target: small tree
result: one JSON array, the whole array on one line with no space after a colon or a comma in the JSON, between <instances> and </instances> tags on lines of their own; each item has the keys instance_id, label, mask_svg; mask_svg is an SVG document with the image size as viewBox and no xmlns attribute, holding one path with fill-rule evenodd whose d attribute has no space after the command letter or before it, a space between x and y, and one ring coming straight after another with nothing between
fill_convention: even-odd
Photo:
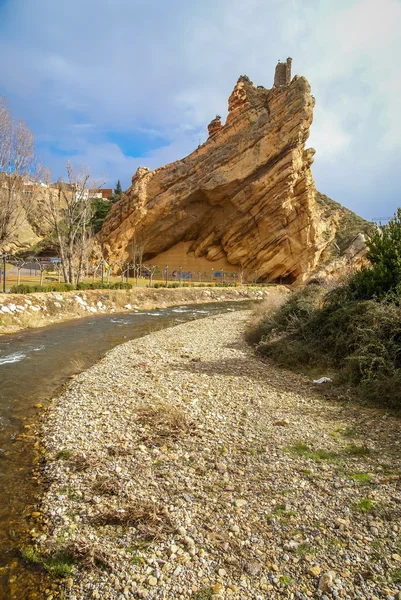
<instances>
[{"instance_id":1,"label":"small tree","mask_svg":"<svg viewBox=\"0 0 401 600\"><path fill-rule=\"evenodd\" d=\"M47 217L57 236L65 281L69 283L78 283L82 275L84 266L92 249L93 239L93 230L91 224L93 216L93 206L91 194L102 186L99 183L92 181L89 170L84 166L77 170L68 162L67 167L67 181L59 180L55 187L49 189L47 200Z\"/></svg>"},{"instance_id":2,"label":"small tree","mask_svg":"<svg viewBox=\"0 0 401 600\"><path fill-rule=\"evenodd\" d=\"M238 276L240 284L244 284L247 283L248 279L248 270L241 262L240 268L238 274Z\"/></svg>"},{"instance_id":3,"label":"small tree","mask_svg":"<svg viewBox=\"0 0 401 600\"><path fill-rule=\"evenodd\" d=\"M145 264L141 266L145 272L148 273L149 277L149 286L152 287L153 276L158 270L158 266L156 265L148 264L150 265Z\"/></svg>"},{"instance_id":4,"label":"small tree","mask_svg":"<svg viewBox=\"0 0 401 600\"><path fill-rule=\"evenodd\" d=\"M20 285L21 275L21 271L23 267L27 264L28 260L28 259L22 257L18 257L12 256L14 257L9 257L9 261L17 270L17 285Z\"/></svg>"},{"instance_id":5,"label":"small tree","mask_svg":"<svg viewBox=\"0 0 401 600\"><path fill-rule=\"evenodd\" d=\"M40 272L40 286L44 285L43 284L43 280L44 274L48 267L48 264L42 261L43 260L39 257L31 257L30 261L36 263Z\"/></svg>"},{"instance_id":6,"label":"small tree","mask_svg":"<svg viewBox=\"0 0 401 600\"><path fill-rule=\"evenodd\" d=\"M104 221L111 208L111 204L106 200L102 198L93 198L92 203L92 217L90 223L93 229L94 234L98 233L101 229Z\"/></svg>"},{"instance_id":7,"label":"small tree","mask_svg":"<svg viewBox=\"0 0 401 600\"><path fill-rule=\"evenodd\" d=\"M134 234L131 244L131 252L132 264L134 269L134 273L136 281L136 286L138 286L138 280L140 276L142 270L143 262L143 258L146 246L146 241L144 237L140 235Z\"/></svg>"},{"instance_id":8,"label":"small tree","mask_svg":"<svg viewBox=\"0 0 401 600\"><path fill-rule=\"evenodd\" d=\"M109 201L110 199L112 203L115 203L119 201L120 200L123 193L123 191L121 185L120 180L118 180L114 189L113 194L109 197Z\"/></svg>"},{"instance_id":9,"label":"small tree","mask_svg":"<svg viewBox=\"0 0 401 600\"><path fill-rule=\"evenodd\" d=\"M129 271L132 265L128 262L120 260L121 261L116 261L115 265L116 264L120 271L121 281L121 283L124 283L124 279L127 274L127 279L128 281L128 277Z\"/></svg>"},{"instance_id":10,"label":"small tree","mask_svg":"<svg viewBox=\"0 0 401 600\"><path fill-rule=\"evenodd\" d=\"M378 228L372 233L367 245L368 245L367 257L371 263L371 267L364 267L352 277L349 283L349 289L355 298L368 299L373 297L382 298L389 293L393 293L401 294L401 208L399 208L394 216L387 225Z\"/></svg>"}]
</instances>

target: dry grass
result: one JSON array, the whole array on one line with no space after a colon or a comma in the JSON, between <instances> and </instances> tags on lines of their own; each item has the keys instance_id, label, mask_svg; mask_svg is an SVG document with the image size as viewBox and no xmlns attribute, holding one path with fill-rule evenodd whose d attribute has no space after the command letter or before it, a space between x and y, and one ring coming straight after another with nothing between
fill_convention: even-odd
<instances>
[{"instance_id":1,"label":"dry grass","mask_svg":"<svg viewBox=\"0 0 401 600\"><path fill-rule=\"evenodd\" d=\"M252 316L248 323L248 327L246 333L246 338L249 344L254 344L260 342L260 325L261 321L266 319L271 315L273 315L288 298L288 295L284 293L276 293L269 296L269 297L256 305L252 313Z\"/></svg>"},{"instance_id":2,"label":"dry grass","mask_svg":"<svg viewBox=\"0 0 401 600\"><path fill-rule=\"evenodd\" d=\"M135 527L140 538L146 540L151 540L159 538L164 533L168 533L174 530L167 510L163 507L152 502L146 502L137 500L133 500L123 509L110 508L99 513L90 518L90 522L95 525L104 526L109 525Z\"/></svg>"},{"instance_id":3,"label":"dry grass","mask_svg":"<svg viewBox=\"0 0 401 600\"><path fill-rule=\"evenodd\" d=\"M102 548L98 544L89 541L85 538L77 538L68 548L68 552L73 556L74 560L78 562L87 568L106 568L112 570L113 558Z\"/></svg>"},{"instance_id":4,"label":"dry grass","mask_svg":"<svg viewBox=\"0 0 401 600\"><path fill-rule=\"evenodd\" d=\"M195 426L193 422L181 408L165 403L160 402L152 405L143 405L135 409L135 413L138 421L146 431L142 433L142 441L154 441L168 439L175 439L189 432L194 430Z\"/></svg>"},{"instance_id":5,"label":"dry grass","mask_svg":"<svg viewBox=\"0 0 401 600\"><path fill-rule=\"evenodd\" d=\"M121 496L125 493L123 482L117 478L104 475L103 476L99 476L93 486L94 491L101 494L110 495Z\"/></svg>"},{"instance_id":6,"label":"dry grass","mask_svg":"<svg viewBox=\"0 0 401 600\"><path fill-rule=\"evenodd\" d=\"M131 455L133 454L133 450L129 448L127 448L123 446L115 445L117 446L111 446L107 447L107 452L110 457L126 456Z\"/></svg>"},{"instance_id":7,"label":"dry grass","mask_svg":"<svg viewBox=\"0 0 401 600\"><path fill-rule=\"evenodd\" d=\"M80 454L76 454L72 455L71 460L71 464L75 471L81 472L87 470L91 469L95 469L99 464L99 457L94 455L86 455L82 453Z\"/></svg>"}]
</instances>

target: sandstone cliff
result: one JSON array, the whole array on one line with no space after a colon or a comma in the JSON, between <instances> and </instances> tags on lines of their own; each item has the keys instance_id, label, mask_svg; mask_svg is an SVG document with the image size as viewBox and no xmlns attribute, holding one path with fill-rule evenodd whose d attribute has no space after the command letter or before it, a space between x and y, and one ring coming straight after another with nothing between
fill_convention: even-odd
<instances>
[{"instance_id":1,"label":"sandstone cliff","mask_svg":"<svg viewBox=\"0 0 401 600\"><path fill-rule=\"evenodd\" d=\"M257 272L259 280L303 281L333 258L333 244L342 219L341 210L335 210L325 216L325 208L317 200L311 169L315 150L305 148L313 116L314 101L307 79L296 75L290 82L288 61L280 64L273 88L255 87L246 76L240 77L228 101L229 114L223 126L219 115L209 124L209 139L186 158L152 171L139 167L132 180L132 185L110 212L98 237L109 260L131 260L139 243L144 248L144 260L156 263L167 260L168 252L180 248L180 261L185 269L186 259L203 261L200 269L205 267L205 261L219 268L246 269L250 272Z\"/></svg>"}]
</instances>

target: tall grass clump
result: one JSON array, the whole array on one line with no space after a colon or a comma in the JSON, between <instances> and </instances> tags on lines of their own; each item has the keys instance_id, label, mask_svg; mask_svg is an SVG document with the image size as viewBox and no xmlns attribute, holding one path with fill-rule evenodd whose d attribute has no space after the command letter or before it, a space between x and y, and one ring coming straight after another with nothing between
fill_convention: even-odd
<instances>
[{"instance_id":1,"label":"tall grass clump","mask_svg":"<svg viewBox=\"0 0 401 600\"><path fill-rule=\"evenodd\" d=\"M339 381L354 386L362 398L387 406L401 408L401 209L388 225L374 232L368 243L368 255L371 265L363 268L345 282L330 291L317 282L291 295L287 302L272 314L264 315L252 333L259 352L290 368L302 368L319 367L337 371Z\"/></svg>"}]
</instances>

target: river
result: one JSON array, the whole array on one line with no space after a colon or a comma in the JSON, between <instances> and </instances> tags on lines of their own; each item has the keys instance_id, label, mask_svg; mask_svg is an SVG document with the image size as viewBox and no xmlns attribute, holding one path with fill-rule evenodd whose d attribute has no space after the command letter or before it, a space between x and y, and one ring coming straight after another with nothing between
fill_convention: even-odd
<instances>
[{"instance_id":1,"label":"river","mask_svg":"<svg viewBox=\"0 0 401 600\"><path fill-rule=\"evenodd\" d=\"M70 377L87 368L97 361L109 350L117 345L157 330L226 311L239 310L251 307L252 301L244 301L174 307L156 310L94 316L0 337L0 600L42 600L51 595L51 582L41 570L25 563L21 557L20 549L31 542L31 534L35 527L30 515L40 501L42 489L41 478L35 474L41 459L32 431L41 413L34 404L41 404L46 407Z\"/></svg>"}]
</instances>

